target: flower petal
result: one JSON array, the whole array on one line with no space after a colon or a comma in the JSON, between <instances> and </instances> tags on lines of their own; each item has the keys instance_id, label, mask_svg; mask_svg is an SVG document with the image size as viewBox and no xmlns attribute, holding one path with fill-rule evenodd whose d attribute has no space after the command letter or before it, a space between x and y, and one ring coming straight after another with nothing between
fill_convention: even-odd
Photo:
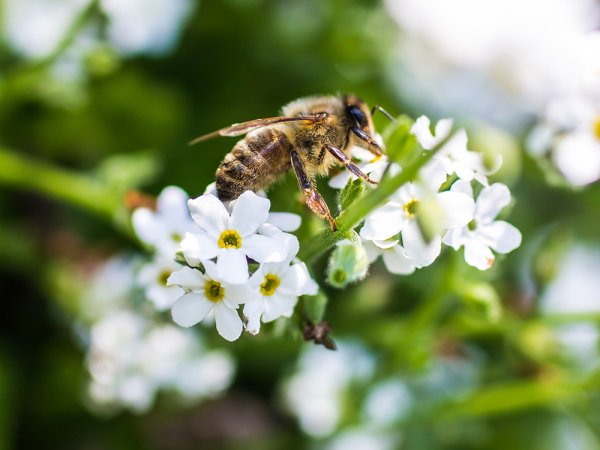
<instances>
[{"instance_id":1,"label":"flower petal","mask_svg":"<svg viewBox=\"0 0 600 450\"><path fill-rule=\"evenodd\" d=\"M168 231L163 223L156 218L155 212L147 208L137 208L132 215L132 225L136 234L140 240L155 247L159 245L161 240L164 240L168 234Z\"/></svg>"},{"instance_id":2,"label":"flower petal","mask_svg":"<svg viewBox=\"0 0 600 450\"><path fill-rule=\"evenodd\" d=\"M270 206L270 201L257 195L251 191L244 191L233 204L230 223L230 227L238 231L244 237L253 233L257 230L259 226L266 222L268 218Z\"/></svg>"},{"instance_id":3,"label":"flower petal","mask_svg":"<svg viewBox=\"0 0 600 450\"><path fill-rule=\"evenodd\" d=\"M271 212L268 216L268 223L272 224L281 230L281 231L290 232L296 231L301 225L301 217L296 214L284 212Z\"/></svg>"},{"instance_id":4,"label":"flower petal","mask_svg":"<svg viewBox=\"0 0 600 450\"><path fill-rule=\"evenodd\" d=\"M482 243L480 239L469 239L465 244L465 251L464 249L465 260L468 264L480 270L486 270L493 266L495 258L489 247Z\"/></svg>"},{"instance_id":5,"label":"flower petal","mask_svg":"<svg viewBox=\"0 0 600 450\"><path fill-rule=\"evenodd\" d=\"M241 284L237 285L227 285L225 288L225 300L231 307L236 308L239 304L243 304L260 299L261 295L259 294L258 290L253 289L246 284Z\"/></svg>"},{"instance_id":6,"label":"flower petal","mask_svg":"<svg viewBox=\"0 0 600 450\"><path fill-rule=\"evenodd\" d=\"M407 256L404 250L401 246L397 245L390 249L383 252L382 255L384 263L388 271L394 274L405 275L413 273L415 270L415 266Z\"/></svg>"},{"instance_id":7,"label":"flower petal","mask_svg":"<svg viewBox=\"0 0 600 450\"><path fill-rule=\"evenodd\" d=\"M492 249L499 253L505 254L510 252L519 247L522 240L522 236L519 230L511 224L504 221L496 221L491 224L484 226L480 233L491 241L490 246Z\"/></svg>"},{"instance_id":8,"label":"flower petal","mask_svg":"<svg viewBox=\"0 0 600 450\"><path fill-rule=\"evenodd\" d=\"M264 309L265 301L261 299L262 300L254 301L245 304L244 307L243 313L246 320L246 330L255 336L260 331L261 319Z\"/></svg>"},{"instance_id":9,"label":"flower petal","mask_svg":"<svg viewBox=\"0 0 600 450\"><path fill-rule=\"evenodd\" d=\"M284 316L290 316L297 302L297 296L290 296L274 294L274 295L266 299L265 308L262 317L262 321L265 323L270 322Z\"/></svg>"},{"instance_id":10,"label":"flower petal","mask_svg":"<svg viewBox=\"0 0 600 450\"><path fill-rule=\"evenodd\" d=\"M511 199L510 191L506 185L500 183L496 183L488 187L484 188L478 196L475 208L475 218L477 222L488 223L492 221L498 215L500 211L510 203Z\"/></svg>"},{"instance_id":11,"label":"flower petal","mask_svg":"<svg viewBox=\"0 0 600 450\"><path fill-rule=\"evenodd\" d=\"M190 214L187 205L187 201L189 197L183 189L175 186L168 186L162 190L157 199L157 211L170 223L177 224L185 218L191 220Z\"/></svg>"},{"instance_id":12,"label":"flower petal","mask_svg":"<svg viewBox=\"0 0 600 450\"><path fill-rule=\"evenodd\" d=\"M146 299L152 302L157 311L165 311L171 308L177 299L181 297L185 294L184 290L177 286L168 286L168 287L156 285L152 285L146 289L145 294Z\"/></svg>"},{"instance_id":13,"label":"flower petal","mask_svg":"<svg viewBox=\"0 0 600 450\"><path fill-rule=\"evenodd\" d=\"M402 229L405 220L405 214L401 207L388 204L377 209L366 217L365 223L360 232L361 236L366 239L384 241L398 234Z\"/></svg>"},{"instance_id":14,"label":"flower petal","mask_svg":"<svg viewBox=\"0 0 600 450\"><path fill-rule=\"evenodd\" d=\"M214 237L218 237L227 226L229 221L229 214L226 208L218 198L210 194L205 194L195 199L188 200L188 205L192 218L200 228Z\"/></svg>"},{"instance_id":15,"label":"flower petal","mask_svg":"<svg viewBox=\"0 0 600 450\"><path fill-rule=\"evenodd\" d=\"M189 327L196 324L206 317L213 307L215 305L208 301L203 295L195 293L188 293L179 298L174 304L172 310L172 318L177 324L183 327Z\"/></svg>"},{"instance_id":16,"label":"flower petal","mask_svg":"<svg viewBox=\"0 0 600 450\"><path fill-rule=\"evenodd\" d=\"M445 214L444 227L449 229L454 228L461 227L467 224L472 220L475 207L475 203L472 197L459 192L446 191L437 194L436 197Z\"/></svg>"},{"instance_id":17,"label":"flower petal","mask_svg":"<svg viewBox=\"0 0 600 450\"><path fill-rule=\"evenodd\" d=\"M239 250L235 249L224 249L219 254L217 258L217 269L218 279L230 284L241 284L248 280L249 276L248 271L248 265L245 254Z\"/></svg>"},{"instance_id":18,"label":"flower petal","mask_svg":"<svg viewBox=\"0 0 600 450\"><path fill-rule=\"evenodd\" d=\"M304 262L293 264L282 277L280 286L277 291L286 294L294 296L307 295L316 295L318 291L318 285L311 277Z\"/></svg>"},{"instance_id":19,"label":"flower petal","mask_svg":"<svg viewBox=\"0 0 600 450\"><path fill-rule=\"evenodd\" d=\"M410 221L402 233L404 248L406 254L417 268L428 266L438 257L441 251L441 237L435 236L428 244L424 239L416 221Z\"/></svg>"},{"instance_id":20,"label":"flower petal","mask_svg":"<svg viewBox=\"0 0 600 450\"><path fill-rule=\"evenodd\" d=\"M448 230L448 231L443 238L443 243L451 247L455 250L457 250L463 245L467 238L466 234L464 233L468 232L466 227L459 227L461 228L456 228Z\"/></svg>"},{"instance_id":21,"label":"flower petal","mask_svg":"<svg viewBox=\"0 0 600 450\"><path fill-rule=\"evenodd\" d=\"M189 290L198 289L203 289L206 281L205 277L199 270L188 267L183 267L177 271L172 273L167 280L167 286L177 285Z\"/></svg>"},{"instance_id":22,"label":"flower petal","mask_svg":"<svg viewBox=\"0 0 600 450\"><path fill-rule=\"evenodd\" d=\"M289 250L283 242L277 239L255 234L243 238L242 249L251 258L260 263L269 262L276 262L285 260L287 258ZM292 243L290 240L290 246Z\"/></svg>"},{"instance_id":23,"label":"flower petal","mask_svg":"<svg viewBox=\"0 0 600 450\"><path fill-rule=\"evenodd\" d=\"M217 303L214 308L216 327L219 334L228 341L236 341L240 336L243 328L243 324L236 310L232 310L222 303Z\"/></svg>"},{"instance_id":24,"label":"flower petal","mask_svg":"<svg viewBox=\"0 0 600 450\"><path fill-rule=\"evenodd\" d=\"M219 252L219 249L215 242L205 234L199 234L187 232L181 242L180 247L186 261L193 266L197 266L200 261L204 261L216 257Z\"/></svg>"}]
</instances>

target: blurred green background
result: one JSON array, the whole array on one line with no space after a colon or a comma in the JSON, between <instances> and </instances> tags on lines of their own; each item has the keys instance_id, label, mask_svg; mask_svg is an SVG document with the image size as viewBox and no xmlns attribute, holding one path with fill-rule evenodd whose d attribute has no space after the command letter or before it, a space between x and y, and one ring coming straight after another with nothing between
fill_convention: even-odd
<instances>
[{"instance_id":1,"label":"blurred green background","mask_svg":"<svg viewBox=\"0 0 600 450\"><path fill-rule=\"evenodd\" d=\"M497 179L510 185L516 200L509 219L523 232L523 246L484 274L465 266L461 256L445 252L437 263L408 277L391 277L378 263L364 282L341 291L323 285L329 301L325 319L334 327L333 338L358 342L375 362L369 377L340 378L342 414L333 437L312 437L281 403L281 381L294 373L299 355L309 347L295 332L279 332L275 326L255 338L248 336L229 344L208 333L210 345L232 351L239 370L227 395L183 407L163 392L149 413L94 414L84 401L87 379L85 352L78 340L74 298L84 293L89 274L111 254L141 251L128 229L124 194L134 188L156 196L165 185L180 185L194 198L202 193L235 140L222 138L189 148L186 144L193 137L235 122L275 115L282 105L301 96L354 92L371 105L381 104L394 115L432 113L403 103L403 93L394 86L391 58L401 34L379 0L207 0L192 3L175 28L172 48L161 51L122 52L107 35L111 19L99 2L62 2L77 13L67 26L57 26L65 39L45 54L27 54L11 41L8 23L0 49L0 273L3 312L0 316L0 448L115 449L195 449L351 448L568 450L600 448L600 411L597 339L582 358L557 340L561 325L585 322L595 329L600 318L598 310L545 314L540 311L540 296L559 271L573 241L590 250L598 243L600 191L597 184L581 192L547 180L553 176L521 151L521 136L485 126L475 118L462 122L470 127L473 149L488 147L505 155L505 167ZM406 413L398 414L399 404L373 406L390 419L371 430L365 399L382 380L401 380L412 399ZM288 176L268 193L275 211L293 211L303 215L302 239L322 224L303 209L294 177ZM334 439L349 430L365 430L390 441L381 448L348 435L354 446ZM319 186L331 205L335 204L335 194L322 179ZM324 279L325 259L312 269L319 282ZM3 17L7 20L16 0L3 3ZM131 16L132 31L146 16ZM380 130L388 124L382 116L375 121ZM353 360L342 372L353 371Z\"/></svg>"}]
</instances>

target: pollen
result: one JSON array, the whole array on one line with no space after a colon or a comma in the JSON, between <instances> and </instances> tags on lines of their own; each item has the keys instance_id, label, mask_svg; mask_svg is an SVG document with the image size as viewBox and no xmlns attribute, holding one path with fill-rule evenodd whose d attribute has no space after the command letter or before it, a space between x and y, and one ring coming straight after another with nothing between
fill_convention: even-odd
<instances>
[{"instance_id":1,"label":"pollen","mask_svg":"<svg viewBox=\"0 0 600 450\"><path fill-rule=\"evenodd\" d=\"M272 296L275 292L278 287L281 283L281 280L276 275L269 273L264 277L264 281L260 286L260 291L263 296Z\"/></svg>"},{"instance_id":2,"label":"pollen","mask_svg":"<svg viewBox=\"0 0 600 450\"><path fill-rule=\"evenodd\" d=\"M405 212L409 218L413 218L416 214L417 208L419 202L414 199L412 199L408 201L408 202L404 204L403 208Z\"/></svg>"},{"instance_id":3,"label":"pollen","mask_svg":"<svg viewBox=\"0 0 600 450\"><path fill-rule=\"evenodd\" d=\"M600 140L600 115L598 115L595 120L594 123L593 127L594 129L594 134L596 138L596 139Z\"/></svg>"},{"instance_id":4,"label":"pollen","mask_svg":"<svg viewBox=\"0 0 600 450\"><path fill-rule=\"evenodd\" d=\"M210 301L217 303L221 301L224 297L224 289L221 284L221 283L213 280L209 280L205 282L204 289L206 298Z\"/></svg>"},{"instance_id":5,"label":"pollen","mask_svg":"<svg viewBox=\"0 0 600 450\"><path fill-rule=\"evenodd\" d=\"M224 230L221 234L218 241L218 246L221 248L225 248L229 249L234 248L236 249L241 247L242 243L242 238L236 230Z\"/></svg>"},{"instance_id":6,"label":"pollen","mask_svg":"<svg viewBox=\"0 0 600 450\"><path fill-rule=\"evenodd\" d=\"M170 275L171 275L171 271L163 271L161 272L160 272L157 278L157 281L159 285L163 286L167 286L167 281Z\"/></svg>"}]
</instances>

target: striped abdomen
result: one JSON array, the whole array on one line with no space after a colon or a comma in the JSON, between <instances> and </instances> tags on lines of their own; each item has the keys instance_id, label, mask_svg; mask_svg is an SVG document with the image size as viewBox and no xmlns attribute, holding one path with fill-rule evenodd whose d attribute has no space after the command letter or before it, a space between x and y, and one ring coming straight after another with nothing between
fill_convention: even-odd
<instances>
[{"instance_id":1,"label":"striped abdomen","mask_svg":"<svg viewBox=\"0 0 600 450\"><path fill-rule=\"evenodd\" d=\"M264 128L248 134L245 138L236 143L231 152L227 154L216 172L216 186L219 199L227 201L235 199L246 190L256 191L266 188L290 168L290 152L294 149L285 134L276 128Z\"/></svg>"}]
</instances>

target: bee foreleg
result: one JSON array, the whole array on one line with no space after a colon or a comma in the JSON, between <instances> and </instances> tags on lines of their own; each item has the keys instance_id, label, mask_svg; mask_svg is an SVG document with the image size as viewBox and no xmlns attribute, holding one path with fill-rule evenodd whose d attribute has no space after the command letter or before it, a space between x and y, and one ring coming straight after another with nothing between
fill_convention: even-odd
<instances>
[{"instance_id":1,"label":"bee foreleg","mask_svg":"<svg viewBox=\"0 0 600 450\"><path fill-rule=\"evenodd\" d=\"M373 180L366 174L344 153L340 150L334 147L327 143L324 147L337 159L343 164L346 169L356 176L361 178L372 184L377 184L377 182Z\"/></svg>"},{"instance_id":2,"label":"bee foreleg","mask_svg":"<svg viewBox=\"0 0 600 450\"><path fill-rule=\"evenodd\" d=\"M303 164L297 152L292 150L291 155L291 160L300 188L306 197L308 207L320 217L326 219L329 223L332 231L336 231L337 229L335 222L324 199L320 195L312 184L307 174Z\"/></svg>"},{"instance_id":3,"label":"bee foreleg","mask_svg":"<svg viewBox=\"0 0 600 450\"><path fill-rule=\"evenodd\" d=\"M367 149L374 154L378 156L382 156L383 152L381 148L373 138L367 133L358 127L351 128L351 130L357 137L367 143Z\"/></svg>"}]
</instances>

